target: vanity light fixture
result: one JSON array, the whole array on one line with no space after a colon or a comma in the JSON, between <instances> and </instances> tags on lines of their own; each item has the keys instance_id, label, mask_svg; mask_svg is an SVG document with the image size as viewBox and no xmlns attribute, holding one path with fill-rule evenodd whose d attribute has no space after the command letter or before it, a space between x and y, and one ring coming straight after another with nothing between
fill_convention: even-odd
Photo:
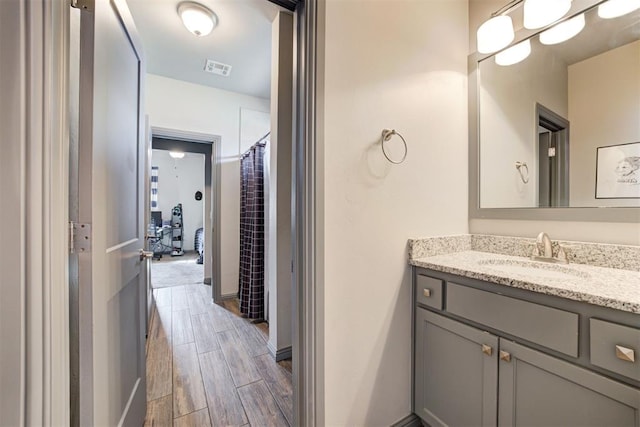
<instances>
[{"instance_id":1,"label":"vanity light fixture","mask_svg":"<svg viewBox=\"0 0 640 427\"><path fill-rule=\"evenodd\" d=\"M180 159L184 158L185 154L184 152L172 151L170 151L169 154L172 158L176 159Z\"/></svg>"},{"instance_id":2,"label":"vanity light fixture","mask_svg":"<svg viewBox=\"0 0 640 427\"><path fill-rule=\"evenodd\" d=\"M499 16L494 16L482 24L477 31L477 48L479 53L493 53L509 45L514 39L515 35L511 17L506 15L497 15Z\"/></svg>"},{"instance_id":3,"label":"vanity light fixture","mask_svg":"<svg viewBox=\"0 0 640 427\"><path fill-rule=\"evenodd\" d=\"M477 30L477 46L478 52L483 54L496 52L504 48L510 44L515 37L515 33L512 19L508 14L517 7L524 3L524 24L526 28L531 29L543 27L559 19L567 13L570 9L572 0L512 0L495 12L491 14L491 18L483 23Z\"/></svg>"},{"instance_id":4,"label":"vanity light fixture","mask_svg":"<svg viewBox=\"0 0 640 427\"><path fill-rule=\"evenodd\" d=\"M610 0L598 6L598 17L605 19L610 19L619 17L632 12L640 8L640 0Z\"/></svg>"},{"instance_id":5,"label":"vanity light fixture","mask_svg":"<svg viewBox=\"0 0 640 427\"><path fill-rule=\"evenodd\" d=\"M540 34L540 42L545 45L551 45L558 44L570 39L580 33L585 26L585 17L583 13L577 16L561 23L545 31Z\"/></svg>"},{"instance_id":6,"label":"vanity light fixture","mask_svg":"<svg viewBox=\"0 0 640 427\"><path fill-rule=\"evenodd\" d=\"M521 62L529 56L531 52L531 44L529 38L499 53L495 56L495 60L496 64L503 66L507 66L515 64Z\"/></svg>"},{"instance_id":7,"label":"vanity light fixture","mask_svg":"<svg viewBox=\"0 0 640 427\"><path fill-rule=\"evenodd\" d=\"M536 29L544 27L557 21L567 14L571 8L572 4L572 0L512 0L497 11L492 14L490 19L484 22L477 30L477 46L478 52L484 54L496 52L506 47L512 42L515 37L515 33L512 20L507 14L523 3L524 27L528 29ZM640 0L618 0L621 1L640 1Z\"/></svg>"},{"instance_id":8,"label":"vanity light fixture","mask_svg":"<svg viewBox=\"0 0 640 427\"><path fill-rule=\"evenodd\" d=\"M217 16L208 8L198 3L192 2L183 2L178 5L178 14L181 18L184 25L190 32L199 37L206 36L214 29L218 22Z\"/></svg>"}]
</instances>

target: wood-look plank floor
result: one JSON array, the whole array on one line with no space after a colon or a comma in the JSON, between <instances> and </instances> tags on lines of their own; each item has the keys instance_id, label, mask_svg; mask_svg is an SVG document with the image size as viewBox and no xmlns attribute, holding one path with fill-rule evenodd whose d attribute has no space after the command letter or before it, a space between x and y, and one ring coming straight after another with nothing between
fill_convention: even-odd
<instances>
[{"instance_id":1,"label":"wood-look plank floor","mask_svg":"<svg viewBox=\"0 0 640 427\"><path fill-rule=\"evenodd\" d=\"M276 363L267 350L268 328L267 324L254 324L240 315L237 300L225 301L222 306L211 303L209 286L190 284L154 290L155 305L152 315L147 346L147 414L145 426L161 427L196 426L288 426L292 424L292 398L291 361Z\"/></svg>"}]
</instances>

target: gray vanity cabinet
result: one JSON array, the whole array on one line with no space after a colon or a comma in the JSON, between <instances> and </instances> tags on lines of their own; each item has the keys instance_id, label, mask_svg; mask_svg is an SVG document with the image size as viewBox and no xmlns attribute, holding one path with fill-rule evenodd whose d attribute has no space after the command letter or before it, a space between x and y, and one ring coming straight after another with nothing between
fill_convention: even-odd
<instances>
[{"instance_id":1,"label":"gray vanity cabinet","mask_svg":"<svg viewBox=\"0 0 640 427\"><path fill-rule=\"evenodd\" d=\"M498 426L557 426L572 427L637 426L640 419L640 395L638 390L540 352L504 339L500 339L499 385L498 389L499 413Z\"/></svg>"},{"instance_id":2,"label":"gray vanity cabinet","mask_svg":"<svg viewBox=\"0 0 640 427\"><path fill-rule=\"evenodd\" d=\"M415 331L416 336L415 349L415 412L431 426L496 426L496 419L498 370L497 357L498 337L439 315L421 308L416 308Z\"/></svg>"},{"instance_id":3,"label":"gray vanity cabinet","mask_svg":"<svg viewBox=\"0 0 640 427\"><path fill-rule=\"evenodd\" d=\"M640 350L640 330L637 315L575 302L558 301L556 297L546 296L443 273L417 269L414 273L414 411L428 426L555 426L572 427L621 426L640 427L640 390L637 379L640 374L635 354Z\"/></svg>"}]
</instances>

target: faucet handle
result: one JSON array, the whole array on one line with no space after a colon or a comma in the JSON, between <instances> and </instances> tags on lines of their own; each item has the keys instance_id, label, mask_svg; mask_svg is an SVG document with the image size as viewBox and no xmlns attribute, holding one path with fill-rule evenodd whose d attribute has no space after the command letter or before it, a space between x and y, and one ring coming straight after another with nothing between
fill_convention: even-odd
<instances>
[{"instance_id":1,"label":"faucet handle","mask_svg":"<svg viewBox=\"0 0 640 427\"><path fill-rule=\"evenodd\" d=\"M540 255L540 248L538 244L536 243L534 244L533 245L533 249L531 255L533 257L539 257Z\"/></svg>"},{"instance_id":2,"label":"faucet handle","mask_svg":"<svg viewBox=\"0 0 640 427\"><path fill-rule=\"evenodd\" d=\"M564 263L569 263L567 255L563 247L559 245L558 246L558 251L556 257L558 260Z\"/></svg>"}]
</instances>

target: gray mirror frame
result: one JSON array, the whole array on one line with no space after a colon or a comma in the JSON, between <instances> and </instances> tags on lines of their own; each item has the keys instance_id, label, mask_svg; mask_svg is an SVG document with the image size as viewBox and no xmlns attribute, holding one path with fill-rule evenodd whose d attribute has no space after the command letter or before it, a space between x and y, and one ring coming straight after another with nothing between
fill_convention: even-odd
<instances>
[{"instance_id":1,"label":"gray mirror frame","mask_svg":"<svg viewBox=\"0 0 640 427\"><path fill-rule=\"evenodd\" d=\"M480 169L479 146L479 100L478 93L479 83L478 62L495 54L480 54L476 52L468 56L468 104L469 146L469 218L474 219L542 220L555 221L584 221L629 223L640 222L640 208L618 207L533 208L480 208L480 184L479 173ZM569 18L601 3L606 0L574 0L572 8L565 19ZM546 28L534 30L522 29L518 31L512 45L532 36L546 29Z\"/></svg>"}]
</instances>

